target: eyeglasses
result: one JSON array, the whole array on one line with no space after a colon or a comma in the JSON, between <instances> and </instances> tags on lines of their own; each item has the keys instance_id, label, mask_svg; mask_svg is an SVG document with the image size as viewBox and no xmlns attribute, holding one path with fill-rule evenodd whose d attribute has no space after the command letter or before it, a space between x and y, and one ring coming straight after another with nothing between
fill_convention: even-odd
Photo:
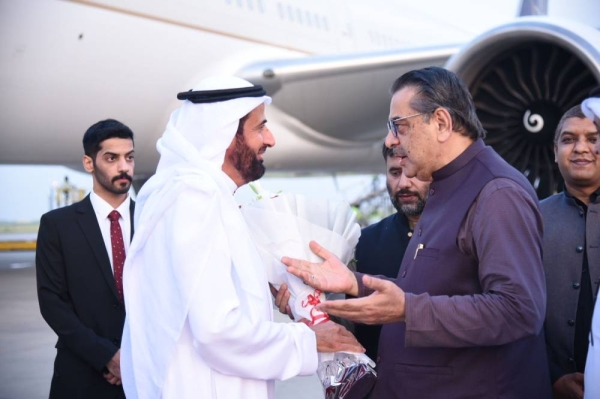
<instances>
[{"instance_id":1,"label":"eyeglasses","mask_svg":"<svg viewBox=\"0 0 600 399\"><path fill-rule=\"evenodd\" d=\"M416 114L411 115L404 117L399 117L393 118L387 121L387 125L388 131L392 132L393 136L397 138L400 132L399 131L399 122L416 116L424 115L424 113L418 113Z\"/></svg>"}]
</instances>

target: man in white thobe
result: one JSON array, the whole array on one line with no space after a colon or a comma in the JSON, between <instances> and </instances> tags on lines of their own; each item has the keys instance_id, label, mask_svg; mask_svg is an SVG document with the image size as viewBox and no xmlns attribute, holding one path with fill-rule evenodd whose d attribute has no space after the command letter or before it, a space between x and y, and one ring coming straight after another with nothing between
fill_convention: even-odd
<instances>
[{"instance_id":1,"label":"man in white thobe","mask_svg":"<svg viewBox=\"0 0 600 399\"><path fill-rule=\"evenodd\" d=\"M135 220L136 234L130 248L124 270L124 291L127 313L121 349L121 375L127 399L184 398L265 399L274 397L274 380L316 373L318 352L361 351L360 345L348 331L330 321L311 328L302 323L288 324L273 322L271 301L266 274L259 254L233 195L238 187L261 177L264 172L262 154L276 142L267 126L264 111L270 99L261 88L238 78L224 77L204 79L192 91L178 94L178 98L185 100L181 108L173 112L165 132L156 145L161 155L156 174L143 186L137 197Z\"/></svg>"},{"instance_id":2,"label":"man in white thobe","mask_svg":"<svg viewBox=\"0 0 600 399\"><path fill-rule=\"evenodd\" d=\"M584 395L584 399L595 399L600 398L600 302L597 298L598 294L598 283L596 280L596 292L594 297L596 298L590 334L590 340L584 376L585 386ZM597 96L586 99L582 104L582 110L586 117L594 122L597 130L600 131L600 90L596 89L592 94ZM596 152L594 159L600 163L600 141L596 141ZM595 228L600 228L599 226L592 226ZM592 242L588 244L594 245Z\"/></svg>"}]
</instances>

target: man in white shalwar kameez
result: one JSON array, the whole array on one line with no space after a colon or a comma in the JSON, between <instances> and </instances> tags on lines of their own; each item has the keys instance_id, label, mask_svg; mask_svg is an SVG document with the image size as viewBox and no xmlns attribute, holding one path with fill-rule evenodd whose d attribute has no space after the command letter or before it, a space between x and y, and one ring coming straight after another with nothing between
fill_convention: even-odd
<instances>
[{"instance_id":1,"label":"man in white shalwar kameez","mask_svg":"<svg viewBox=\"0 0 600 399\"><path fill-rule=\"evenodd\" d=\"M185 100L181 108L173 112L165 132L156 145L161 156L156 173L138 193L135 217L136 234L131 244L124 270L124 291L127 314L121 348L121 375L127 399L242 398L274 398L274 380L315 373L317 366L317 352L360 351L361 347L349 332L331 322L308 328L304 323L273 323L271 301L266 274L259 255L233 196L238 187L261 177L264 172L261 155L276 142L266 125L264 110L270 100L261 88L238 78L225 77L205 79L188 93L182 93L177 97Z\"/></svg>"},{"instance_id":2,"label":"man in white shalwar kameez","mask_svg":"<svg viewBox=\"0 0 600 399\"><path fill-rule=\"evenodd\" d=\"M598 292L598 282L596 282L595 304L594 309L590 334L590 340L584 377L585 384L584 399L596 399L600 398L600 302L597 298ZM582 104L582 110L586 117L593 121L598 131L600 131L600 90L597 89L592 95L597 94L597 96L586 99ZM596 142L596 156L593 158L600 162L600 140ZM592 226L595 228L600 228L600 226Z\"/></svg>"}]
</instances>

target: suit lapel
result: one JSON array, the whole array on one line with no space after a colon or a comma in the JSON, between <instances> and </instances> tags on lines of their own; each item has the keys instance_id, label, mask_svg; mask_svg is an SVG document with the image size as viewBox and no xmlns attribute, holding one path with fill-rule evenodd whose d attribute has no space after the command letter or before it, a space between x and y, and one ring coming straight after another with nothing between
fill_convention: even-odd
<instances>
[{"instance_id":1,"label":"suit lapel","mask_svg":"<svg viewBox=\"0 0 600 399\"><path fill-rule=\"evenodd\" d=\"M98 262L97 262L107 283L110 287L117 300L119 297L117 291L111 266L97 218L88 195L85 199L80 202L77 208L78 216L78 221L83 233L87 240Z\"/></svg>"},{"instance_id":2,"label":"suit lapel","mask_svg":"<svg viewBox=\"0 0 600 399\"><path fill-rule=\"evenodd\" d=\"M131 230L130 243L133 238L134 232L134 218L135 202L132 200L130 200L130 211L131 227L130 232Z\"/></svg>"}]
</instances>

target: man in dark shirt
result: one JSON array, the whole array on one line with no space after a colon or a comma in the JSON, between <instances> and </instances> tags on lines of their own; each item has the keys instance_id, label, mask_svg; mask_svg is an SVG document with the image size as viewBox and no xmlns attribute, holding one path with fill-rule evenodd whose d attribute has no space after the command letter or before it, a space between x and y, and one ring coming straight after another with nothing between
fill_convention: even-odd
<instances>
[{"instance_id":1,"label":"man in dark shirt","mask_svg":"<svg viewBox=\"0 0 600 399\"><path fill-rule=\"evenodd\" d=\"M598 140L598 132L592 121L584 116L579 105L567 111L558 124L554 139L555 159L565 183L565 190L544 200L540 204L545 226L544 243L544 263L548 296L545 327L549 366L555 399L582 398L584 393L584 372L588 350L588 341L594 304L594 293L600 279L600 252L598 248L600 237L600 158L595 154L594 147Z\"/></svg>"},{"instance_id":2,"label":"man in dark shirt","mask_svg":"<svg viewBox=\"0 0 600 399\"><path fill-rule=\"evenodd\" d=\"M407 178L403 173L400 164L401 158L393 155L393 151L384 144L382 148L383 157L386 162L386 186L391 201L397 212L372 225L363 229L355 252L356 268L358 272L374 275L381 275L392 278L396 277L405 252L420 216L424 208L429 189L429 183L421 181L415 178ZM356 324L354 332L356 337L366 350L367 355L374 360L377 358L377 351L381 325Z\"/></svg>"},{"instance_id":3,"label":"man in dark shirt","mask_svg":"<svg viewBox=\"0 0 600 399\"><path fill-rule=\"evenodd\" d=\"M288 266L287 270L315 288L326 291L344 292L361 298L325 302L317 306L319 310L362 323L383 324L379 345L378 379L370 397L380 399L415 398L448 399L481 398L550 398L551 390L543 332L546 294L542 261L543 224L535 192L526 178L483 143L484 131L477 117L472 99L466 87L452 72L436 67L407 72L393 83L386 144L402 158L400 164L406 176L431 181L427 205L418 222L394 282L352 272L327 250L312 241L310 247L325 262L315 263L283 257L282 262Z\"/></svg>"}]
</instances>

